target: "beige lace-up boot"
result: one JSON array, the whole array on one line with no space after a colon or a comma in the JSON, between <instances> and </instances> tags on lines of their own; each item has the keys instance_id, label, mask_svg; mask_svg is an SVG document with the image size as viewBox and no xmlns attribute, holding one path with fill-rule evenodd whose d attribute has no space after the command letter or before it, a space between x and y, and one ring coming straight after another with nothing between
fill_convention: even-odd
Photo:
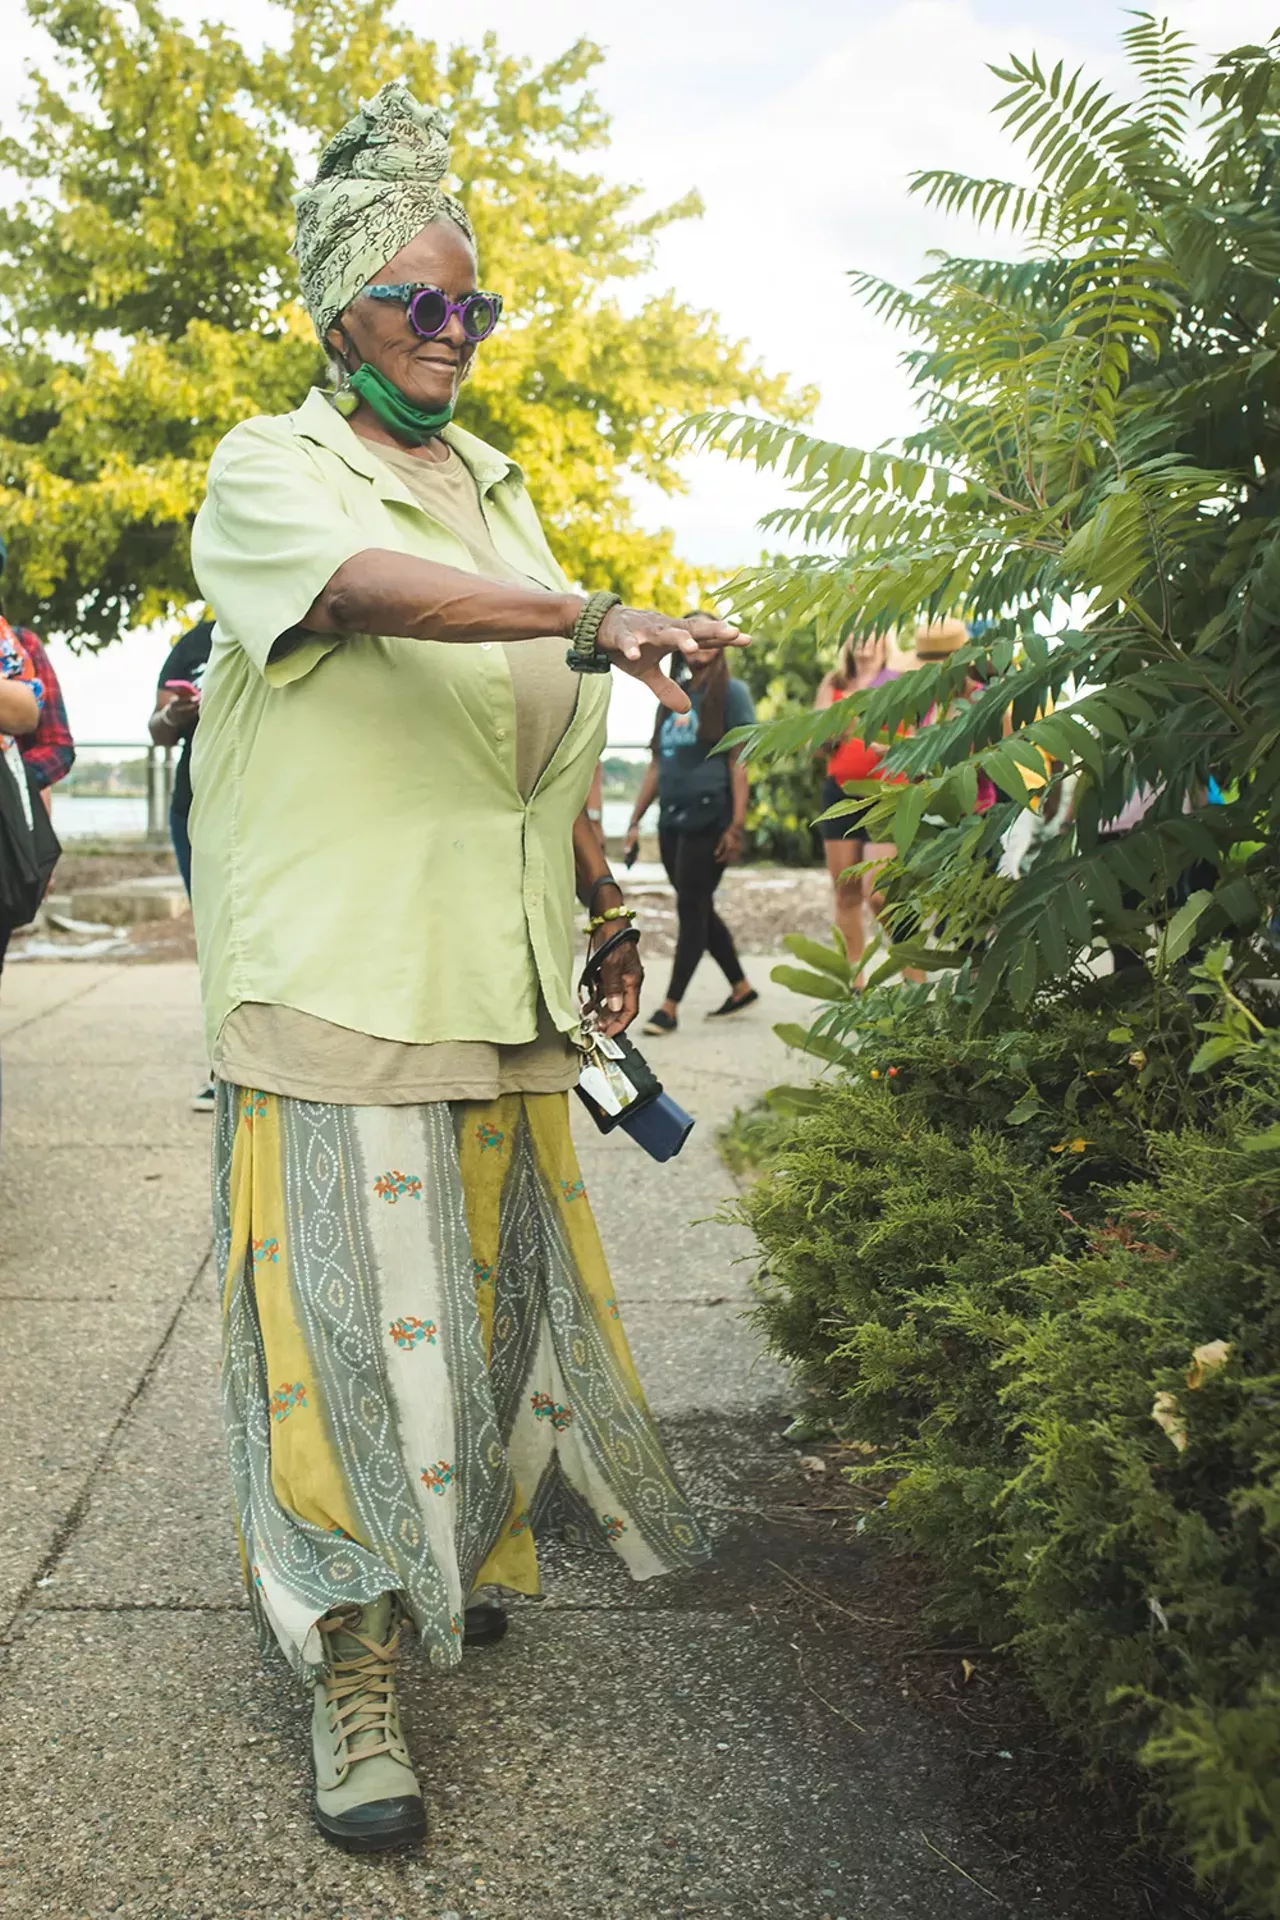
<instances>
[{"instance_id":1,"label":"beige lace-up boot","mask_svg":"<svg viewBox=\"0 0 1280 1920\"><path fill-rule=\"evenodd\" d=\"M426 1834L426 1821L421 1795L401 1729L394 1672L401 1626L390 1594L364 1606L350 1605L335 1610L319 1623L326 1647L326 1676L315 1685L312 1732L315 1773L314 1819L323 1836L351 1853L390 1850L418 1843Z\"/></svg>"}]
</instances>

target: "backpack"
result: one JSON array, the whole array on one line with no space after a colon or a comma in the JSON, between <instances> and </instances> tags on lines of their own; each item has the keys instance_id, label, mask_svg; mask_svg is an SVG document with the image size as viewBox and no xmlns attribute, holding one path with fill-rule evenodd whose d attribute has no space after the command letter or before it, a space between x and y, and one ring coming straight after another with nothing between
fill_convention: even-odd
<instances>
[{"instance_id":1,"label":"backpack","mask_svg":"<svg viewBox=\"0 0 1280 1920\"><path fill-rule=\"evenodd\" d=\"M7 932L30 923L35 917L62 849L43 802L17 749L0 752L0 931Z\"/></svg>"}]
</instances>

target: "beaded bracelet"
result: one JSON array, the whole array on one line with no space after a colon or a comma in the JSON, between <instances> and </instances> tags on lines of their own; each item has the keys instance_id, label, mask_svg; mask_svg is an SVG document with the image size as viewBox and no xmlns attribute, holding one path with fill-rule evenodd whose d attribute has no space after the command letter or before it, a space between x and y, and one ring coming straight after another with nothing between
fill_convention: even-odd
<instances>
[{"instance_id":1,"label":"beaded bracelet","mask_svg":"<svg viewBox=\"0 0 1280 1920\"><path fill-rule=\"evenodd\" d=\"M592 916L588 921L585 930L589 935L604 926L617 921L632 921L637 917L635 909L625 906L606 908L600 914Z\"/></svg>"}]
</instances>

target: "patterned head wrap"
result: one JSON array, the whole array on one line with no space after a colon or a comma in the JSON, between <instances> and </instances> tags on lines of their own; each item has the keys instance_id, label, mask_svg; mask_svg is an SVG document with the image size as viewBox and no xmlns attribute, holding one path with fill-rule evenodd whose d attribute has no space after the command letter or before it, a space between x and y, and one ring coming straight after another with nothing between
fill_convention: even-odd
<instances>
[{"instance_id":1,"label":"patterned head wrap","mask_svg":"<svg viewBox=\"0 0 1280 1920\"><path fill-rule=\"evenodd\" d=\"M322 151L314 184L295 197L297 232L294 250L298 262L304 300L322 343L329 328L369 280L423 228L442 215L452 219L474 245L474 234L464 209L441 185L449 165L449 123L438 110L424 108L400 82L389 82L359 110Z\"/></svg>"}]
</instances>

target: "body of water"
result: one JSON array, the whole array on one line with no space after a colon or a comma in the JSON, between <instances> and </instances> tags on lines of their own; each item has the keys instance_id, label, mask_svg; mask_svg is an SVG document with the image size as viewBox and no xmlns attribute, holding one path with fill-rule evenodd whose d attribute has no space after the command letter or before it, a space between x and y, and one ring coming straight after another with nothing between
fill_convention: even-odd
<instances>
[{"instance_id":1,"label":"body of water","mask_svg":"<svg viewBox=\"0 0 1280 1920\"><path fill-rule=\"evenodd\" d=\"M59 838L65 843L76 840L99 839L107 840L144 839L147 826L147 800L140 796L80 796L62 793L56 788L53 795L52 821Z\"/></svg>"},{"instance_id":2,"label":"body of water","mask_svg":"<svg viewBox=\"0 0 1280 1920\"><path fill-rule=\"evenodd\" d=\"M147 804L145 798L128 796L87 796L65 795L54 789L52 820L60 839L67 843L77 840L107 840L144 839L147 825ZM630 803L624 800L606 800L603 809L603 822L608 839L615 843L625 832L631 813Z\"/></svg>"}]
</instances>

